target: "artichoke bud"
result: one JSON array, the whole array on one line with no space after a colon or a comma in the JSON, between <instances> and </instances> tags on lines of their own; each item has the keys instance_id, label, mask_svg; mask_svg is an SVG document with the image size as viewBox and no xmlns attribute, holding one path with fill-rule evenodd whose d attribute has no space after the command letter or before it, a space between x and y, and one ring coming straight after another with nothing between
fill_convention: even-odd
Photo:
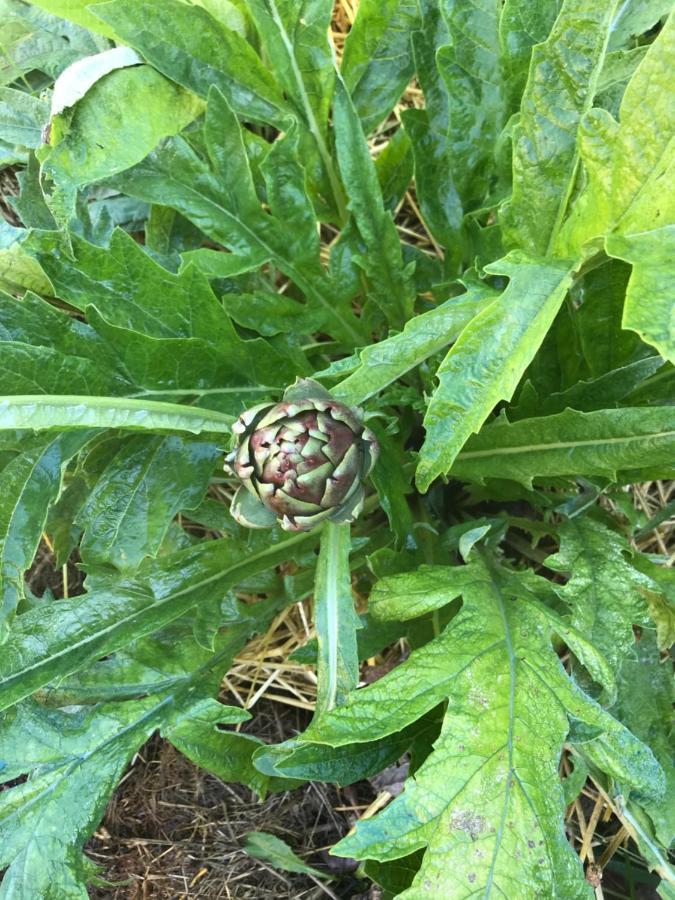
<instances>
[{"instance_id":1,"label":"artichoke bud","mask_svg":"<svg viewBox=\"0 0 675 900\"><path fill-rule=\"evenodd\" d=\"M363 481L371 470L378 454L378 445L372 432L364 426L361 411L339 403L318 383L308 379L300 380L286 391L280 403L259 405L243 412L233 426L236 446L226 459L225 470L239 478L241 483L232 501L231 512L240 524L254 528L270 527L276 524L289 531L306 531L325 520L341 523L353 521L361 511L365 495Z\"/></svg>"}]
</instances>

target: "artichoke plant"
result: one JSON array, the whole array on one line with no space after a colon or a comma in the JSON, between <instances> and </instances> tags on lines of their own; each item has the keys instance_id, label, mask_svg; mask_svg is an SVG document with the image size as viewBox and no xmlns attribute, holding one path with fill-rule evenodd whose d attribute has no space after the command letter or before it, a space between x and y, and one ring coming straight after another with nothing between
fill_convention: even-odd
<instances>
[{"instance_id":1,"label":"artichoke plant","mask_svg":"<svg viewBox=\"0 0 675 900\"><path fill-rule=\"evenodd\" d=\"M264 528L279 523L286 531L305 531L327 519L337 523L352 522L362 509L364 497L363 481L372 468L378 453L378 445L372 432L364 426L361 411L339 403L319 384L310 380L300 380L286 391L280 403L257 405L241 414L233 427L237 447L227 456L225 468L242 481L233 499L231 509L234 519L247 527Z\"/></svg>"}]
</instances>

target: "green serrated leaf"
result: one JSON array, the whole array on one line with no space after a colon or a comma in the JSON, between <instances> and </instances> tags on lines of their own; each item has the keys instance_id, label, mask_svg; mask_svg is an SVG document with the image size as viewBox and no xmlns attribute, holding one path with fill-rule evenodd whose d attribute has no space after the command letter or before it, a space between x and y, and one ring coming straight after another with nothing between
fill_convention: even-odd
<instances>
[{"instance_id":1,"label":"green serrated leaf","mask_svg":"<svg viewBox=\"0 0 675 900\"><path fill-rule=\"evenodd\" d=\"M655 828L655 836L666 852L675 837L675 809L671 801L675 787L675 768L672 757L671 713L672 703L672 682L667 666L662 663L653 631L644 630L637 644L635 658L624 660L619 679L619 695L617 704L612 709L614 715L626 724L634 734L650 746L665 771L667 787L663 799L641 804L649 816Z\"/></svg>"},{"instance_id":2,"label":"green serrated leaf","mask_svg":"<svg viewBox=\"0 0 675 900\"><path fill-rule=\"evenodd\" d=\"M316 200L330 211L336 210L339 221L345 220L344 197L327 141L328 116L336 74L333 50L327 36L333 9L332 0L249 0L248 10L254 22L275 77L292 103L300 120L303 124L305 165L315 188Z\"/></svg>"},{"instance_id":3,"label":"green serrated leaf","mask_svg":"<svg viewBox=\"0 0 675 900\"><path fill-rule=\"evenodd\" d=\"M513 196L502 213L502 224L507 244L518 246L533 254L547 254L555 244L573 186L577 167L577 133L582 118L591 108L606 51L616 0L603 0L590 7L586 0L564 0L560 13L547 39L533 49L529 77L523 96L520 117L513 134Z\"/></svg>"},{"instance_id":4,"label":"green serrated leaf","mask_svg":"<svg viewBox=\"0 0 675 900\"><path fill-rule=\"evenodd\" d=\"M341 73L362 123L364 131L368 134L388 116L409 82L414 72L414 62L412 53L411 34L419 23L419 12L417 0L364 0L359 5L357 15L346 39L341 67Z\"/></svg>"},{"instance_id":5,"label":"green serrated leaf","mask_svg":"<svg viewBox=\"0 0 675 900\"><path fill-rule=\"evenodd\" d=\"M559 529L560 549L555 555L547 557L546 566L570 575L565 587L556 587L557 593L568 605L571 623L605 656L617 674L623 660L631 656L634 646L633 625L647 625L647 608L643 592L649 585L649 579L631 565L628 556L631 546L618 533L587 516L578 516L562 523Z\"/></svg>"},{"instance_id":6,"label":"green serrated leaf","mask_svg":"<svg viewBox=\"0 0 675 900\"><path fill-rule=\"evenodd\" d=\"M512 254L487 268L490 273L509 275L510 281L505 291L467 325L439 368L437 374L439 384L429 403L424 421L426 436L420 455L416 479L420 490L426 491L434 479L448 472L461 448L472 433L477 432L498 402L511 397L522 375L534 356L562 303L571 283L570 263L534 260L519 254Z\"/></svg>"},{"instance_id":7,"label":"green serrated leaf","mask_svg":"<svg viewBox=\"0 0 675 900\"><path fill-rule=\"evenodd\" d=\"M170 701L153 699L89 709L84 707L69 711L47 710L34 704L23 705L0 717L2 747L1 756L15 752L15 747L21 746L20 771L33 773L29 781L0 793L0 866L7 867L0 890L3 900L14 897L24 900L49 900L58 896L68 900L83 900L88 896L85 884L94 868L81 853L82 844L99 821L108 800L132 755L155 729Z\"/></svg>"},{"instance_id":8,"label":"green serrated leaf","mask_svg":"<svg viewBox=\"0 0 675 900\"><path fill-rule=\"evenodd\" d=\"M170 403L112 397L53 395L39 394L0 397L0 431L17 429L54 430L97 428L118 428L161 432L182 431L193 433L230 434L233 417L210 410Z\"/></svg>"},{"instance_id":9,"label":"green serrated leaf","mask_svg":"<svg viewBox=\"0 0 675 900\"><path fill-rule=\"evenodd\" d=\"M78 598L41 606L16 618L11 636L4 646L0 666L0 709L6 708L54 679L63 677L179 617L197 603L213 596L221 596L243 579L287 560L297 547L310 546L317 540L315 536L301 534L257 551L242 555L241 546L227 541L214 541L148 564L135 578L121 579Z\"/></svg>"},{"instance_id":10,"label":"green serrated leaf","mask_svg":"<svg viewBox=\"0 0 675 900\"><path fill-rule=\"evenodd\" d=\"M563 825L564 803L557 765L571 715L605 731L610 746L620 743L633 755L625 762L638 784L649 778L655 790L663 787L659 768L649 750L570 681L561 665L536 606L512 600L517 581L493 566L481 569L475 560L474 578L463 587L463 608L439 636L378 682L356 693L303 735L301 739L337 746L376 739L413 721L446 697L450 698L443 729L432 753L407 784L405 792L377 817L359 823L356 832L340 842L334 852L385 861L403 857L422 847L426 850L419 873L402 897L454 896L468 897L497 890L506 896L544 893L553 897L588 897L590 892L578 862L565 837ZM410 590L410 575L401 583L401 605ZM423 595L426 575L421 571L416 591Z\"/></svg>"},{"instance_id":11,"label":"green serrated leaf","mask_svg":"<svg viewBox=\"0 0 675 900\"><path fill-rule=\"evenodd\" d=\"M557 248L563 253L574 252L586 243L615 230L622 234L632 234L650 231L672 222L675 216L675 192L667 187L671 182L675 150L673 138L673 97L667 87L675 58L675 15L671 15L639 66L625 91L619 113L619 123L604 109L592 109L583 120L579 136L580 155L586 170L586 184L561 232Z\"/></svg>"},{"instance_id":12,"label":"green serrated leaf","mask_svg":"<svg viewBox=\"0 0 675 900\"><path fill-rule=\"evenodd\" d=\"M82 845L98 823L113 790L131 756L155 730L165 729L168 736L196 762L212 769L223 778L236 777L262 791L267 780L250 765L250 753L260 745L248 746L244 735L207 734L205 730L218 721L240 721L248 715L204 697L204 691L217 691L222 671L251 633L270 618L274 608L267 605L262 616L254 616L232 629L214 654L202 654L198 661L184 656L161 693L138 700L138 688L130 701L52 709L29 700L0 715L0 780L30 774L28 781L0 793L0 865L9 867L3 876L0 898L19 897L26 900L54 900L87 898L86 884L95 868L82 853ZM151 663L155 678L173 667L169 648L160 646ZM232 752L227 760L213 755L229 748Z\"/></svg>"},{"instance_id":13,"label":"green serrated leaf","mask_svg":"<svg viewBox=\"0 0 675 900\"><path fill-rule=\"evenodd\" d=\"M126 43L138 50L148 62L169 78L206 99L213 84L224 94L235 111L250 120L281 126L291 111L273 77L265 68L251 45L235 30L214 19L206 10L175 0L146 0L141 4L131 0L114 0L106 3L97 3L95 13L98 20L108 22Z\"/></svg>"},{"instance_id":14,"label":"green serrated leaf","mask_svg":"<svg viewBox=\"0 0 675 900\"><path fill-rule=\"evenodd\" d=\"M218 450L213 444L185 439L177 436L161 437L139 435L124 444L105 469L77 517L77 523L84 531L79 550L85 565L112 565L126 574L133 572L146 556L155 556L174 516L182 509L188 510L198 504L206 491Z\"/></svg>"},{"instance_id":15,"label":"green serrated leaf","mask_svg":"<svg viewBox=\"0 0 675 900\"><path fill-rule=\"evenodd\" d=\"M505 121L505 115L498 29L502 3L497 0L478 0L474 3L444 2L439 5L446 22L449 42L436 51L436 64L446 87L448 104L448 125L446 134L453 181L466 212L482 206L493 178L495 143Z\"/></svg>"},{"instance_id":16,"label":"green serrated leaf","mask_svg":"<svg viewBox=\"0 0 675 900\"><path fill-rule=\"evenodd\" d=\"M370 293L390 323L400 326L410 317L415 292L408 271L404 268L400 241L391 215L385 208L376 170L360 123L350 97L343 82L339 80L336 90L333 116L337 158L349 203L349 207L366 249L366 254L358 259L358 263L368 276Z\"/></svg>"},{"instance_id":17,"label":"green serrated leaf","mask_svg":"<svg viewBox=\"0 0 675 900\"><path fill-rule=\"evenodd\" d=\"M353 371L332 389L333 395L349 405L359 405L392 383L407 372L454 341L474 317L492 303L496 296L495 290L486 285L478 283L470 285L466 293L447 300L436 308L411 318L401 332L363 349L354 360Z\"/></svg>"},{"instance_id":18,"label":"green serrated leaf","mask_svg":"<svg viewBox=\"0 0 675 900\"><path fill-rule=\"evenodd\" d=\"M263 832L250 832L246 837L244 849L252 857L260 859L276 868L291 872L308 874L321 879L330 878L330 876L304 863L291 849L286 843L276 836Z\"/></svg>"},{"instance_id":19,"label":"green serrated leaf","mask_svg":"<svg viewBox=\"0 0 675 900\"><path fill-rule=\"evenodd\" d=\"M250 718L250 714L240 708L226 706L208 697L186 712L182 713L162 728L162 734L182 753L194 763L212 773L225 782L243 783L261 796L265 794L269 779L253 766L252 754L263 746L262 741L253 736L219 728L220 725L241 722Z\"/></svg>"},{"instance_id":20,"label":"green serrated leaf","mask_svg":"<svg viewBox=\"0 0 675 900\"><path fill-rule=\"evenodd\" d=\"M516 112L519 108L521 97L527 81L533 46L544 42L549 34L562 5L562 0L541 0L535 4L527 0L505 0L499 23L499 32L502 61L502 70L505 82L504 90L509 115Z\"/></svg>"},{"instance_id":21,"label":"green serrated leaf","mask_svg":"<svg viewBox=\"0 0 675 900\"><path fill-rule=\"evenodd\" d=\"M629 235L609 235L606 241L607 252L633 264L633 269L627 288L622 325L637 332L643 340L655 347L663 357L675 363L675 306L672 295L672 286L675 273L673 258L675 251L675 223L649 232Z\"/></svg>"},{"instance_id":22,"label":"green serrated leaf","mask_svg":"<svg viewBox=\"0 0 675 900\"><path fill-rule=\"evenodd\" d=\"M672 471L673 451L675 447L675 422L672 409L666 407L654 409L624 408L586 413L570 410L551 416L523 420L512 424L504 420L492 424L471 440L457 458L452 468L453 476L480 481L487 477L512 479L530 487L533 477L552 478L563 475L603 476L614 480L618 477L631 480L632 470L642 468L655 473Z\"/></svg>"}]
</instances>

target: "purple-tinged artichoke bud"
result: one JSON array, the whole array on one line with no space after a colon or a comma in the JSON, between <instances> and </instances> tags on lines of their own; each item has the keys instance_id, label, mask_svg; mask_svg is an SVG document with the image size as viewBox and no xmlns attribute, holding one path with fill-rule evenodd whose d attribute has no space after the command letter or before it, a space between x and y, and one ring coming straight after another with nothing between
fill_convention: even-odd
<instances>
[{"instance_id":1,"label":"purple-tinged artichoke bud","mask_svg":"<svg viewBox=\"0 0 675 900\"><path fill-rule=\"evenodd\" d=\"M254 528L270 527L277 523L290 532L308 530L326 519L340 523L352 522L362 510L364 496L363 481L372 468L378 454L378 445L372 432L364 426L360 410L348 407L333 399L327 390L313 380L301 380L286 391L281 403L259 405L244 412L232 427L238 444L226 459L225 469L239 478L242 482L233 499L231 509L233 516L240 524Z\"/></svg>"}]
</instances>

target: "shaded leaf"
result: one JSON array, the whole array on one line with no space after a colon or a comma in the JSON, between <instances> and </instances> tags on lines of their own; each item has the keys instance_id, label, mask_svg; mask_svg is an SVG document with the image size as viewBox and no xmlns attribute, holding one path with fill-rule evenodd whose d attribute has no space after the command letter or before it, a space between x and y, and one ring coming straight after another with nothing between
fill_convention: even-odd
<instances>
[{"instance_id":1,"label":"shaded leaf","mask_svg":"<svg viewBox=\"0 0 675 900\"><path fill-rule=\"evenodd\" d=\"M543 416L561 412L568 408L585 411L620 407L627 404L622 402L641 384L663 366L664 362L660 356L651 356L587 381L580 381L565 391L553 393L543 400L534 394L531 402L524 402L516 407L509 407L508 414L509 421L536 416Z\"/></svg>"},{"instance_id":2,"label":"shaded leaf","mask_svg":"<svg viewBox=\"0 0 675 900\"><path fill-rule=\"evenodd\" d=\"M38 148L42 142L41 132L49 117L49 107L47 102L24 91L3 87L0 91L0 139L9 143L31 148Z\"/></svg>"},{"instance_id":3,"label":"shaded leaf","mask_svg":"<svg viewBox=\"0 0 675 900\"><path fill-rule=\"evenodd\" d=\"M404 129L399 128L394 133L391 138L377 156L375 163L384 203L386 209L393 210L402 199L413 177L413 165L412 148L408 137Z\"/></svg>"},{"instance_id":4,"label":"shaded leaf","mask_svg":"<svg viewBox=\"0 0 675 900\"><path fill-rule=\"evenodd\" d=\"M4 640L18 604L25 595L24 573L31 565L41 538L50 504L55 500L61 489L65 464L78 452L91 436L90 434L72 433L38 441L17 454L2 470L3 493L0 503L0 579L1 593L0 614L0 644Z\"/></svg>"},{"instance_id":5,"label":"shaded leaf","mask_svg":"<svg viewBox=\"0 0 675 900\"><path fill-rule=\"evenodd\" d=\"M330 876L317 870L303 862L290 848L286 843L274 835L263 832L251 832L246 835L244 848L247 854L255 858L260 859L276 868L291 872L308 874L318 878L326 878Z\"/></svg>"},{"instance_id":6,"label":"shaded leaf","mask_svg":"<svg viewBox=\"0 0 675 900\"><path fill-rule=\"evenodd\" d=\"M465 211L479 207L487 194L493 177L495 144L505 120L498 28L502 4L496 0L478 0L472 4L445 0L440 6L447 27L449 43L439 48L436 54L436 64L447 89L448 111L447 137L453 180Z\"/></svg>"},{"instance_id":7,"label":"shaded leaf","mask_svg":"<svg viewBox=\"0 0 675 900\"><path fill-rule=\"evenodd\" d=\"M661 660L653 633L645 629L636 645L635 657L624 661L619 680L619 699L613 710L614 715L629 726L633 733L650 746L665 772L667 785L663 800L642 804L654 825L657 839L666 853L675 836L675 810L670 800L675 789L675 767L672 760L671 709L672 682L667 667Z\"/></svg>"},{"instance_id":8,"label":"shaded leaf","mask_svg":"<svg viewBox=\"0 0 675 900\"><path fill-rule=\"evenodd\" d=\"M660 19L666 16L671 12L672 6L667 0L644 0L644 2L636 2L622 3L617 10L612 25L612 30L610 38L610 48L619 47L631 37L636 37L651 29Z\"/></svg>"},{"instance_id":9,"label":"shaded leaf","mask_svg":"<svg viewBox=\"0 0 675 900\"><path fill-rule=\"evenodd\" d=\"M333 110L336 150L340 170L349 201L349 206L366 249L366 254L357 258L357 263L367 273L371 295L391 324L402 325L410 316L415 295L409 272L404 267L399 237L390 213L386 211L376 171L362 128L344 83L338 82Z\"/></svg>"},{"instance_id":10,"label":"shaded leaf","mask_svg":"<svg viewBox=\"0 0 675 900\"><path fill-rule=\"evenodd\" d=\"M636 335L622 328L621 323L630 268L622 261L613 260L584 275L580 287L583 303L577 311L575 318L584 357L592 376L601 376L634 361L640 351L640 342Z\"/></svg>"}]
</instances>

